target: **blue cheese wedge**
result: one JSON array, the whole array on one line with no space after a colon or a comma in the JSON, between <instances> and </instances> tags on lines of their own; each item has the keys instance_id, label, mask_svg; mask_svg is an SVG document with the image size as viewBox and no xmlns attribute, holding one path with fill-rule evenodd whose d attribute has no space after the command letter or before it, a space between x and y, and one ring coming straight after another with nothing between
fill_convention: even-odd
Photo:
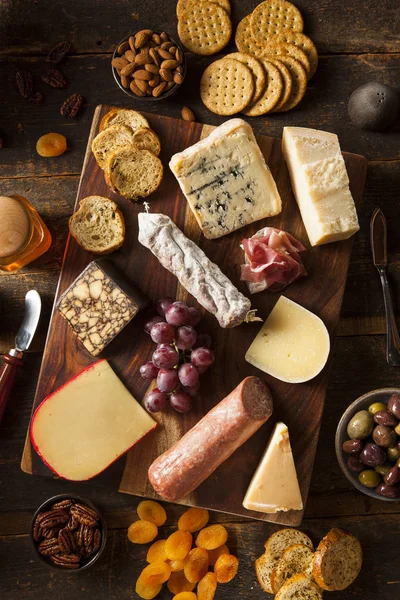
<instances>
[{"instance_id":1,"label":"blue cheese wedge","mask_svg":"<svg viewBox=\"0 0 400 600\"><path fill-rule=\"evenodd\" d=\"M182 152L171 157L170 166L205 236L209 239L219 238L256 221L279 214L282 208L281 199L274 180L257 143L251 127L241 119L231 119L212 131L210 135Z\"/></svg>"}]
</instances>

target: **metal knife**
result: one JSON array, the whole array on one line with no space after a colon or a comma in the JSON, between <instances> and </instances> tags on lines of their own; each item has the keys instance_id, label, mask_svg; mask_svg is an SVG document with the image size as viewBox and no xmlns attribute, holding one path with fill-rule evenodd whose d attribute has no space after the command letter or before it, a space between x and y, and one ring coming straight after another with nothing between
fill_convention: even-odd
<instances>
[{"instance_id":1,"label":"metal knife","mask_svg":"<svg viewBox=\"0 0 400 600\"><path fill-rule=\"evenodd\" d=\"M386 220L381 209L376 208L371 218L370 231L372 254L374 264L378 271L382 284L386 316L387 342L386 354L387 362L393 366L400 366L400 339L395 317L391 295L386 273L387 259L387 231Z\"/></svg>"},{"instance_id":2,"label":"metal knife","mask_svg":"<svg viewBox=\"0 0 400 600\"><path fill-rule=\"evenodd\" d=\"M15 343L15 347L3 356L4 363L0 370L0 422L1 422L10 394L18 367L23 365L22 355L29 347L35 333L41 312L41 299L39 293L35 290L30 290L25 297L25 310L23 322L16 336Z\"/></svg>"}]
</instances>

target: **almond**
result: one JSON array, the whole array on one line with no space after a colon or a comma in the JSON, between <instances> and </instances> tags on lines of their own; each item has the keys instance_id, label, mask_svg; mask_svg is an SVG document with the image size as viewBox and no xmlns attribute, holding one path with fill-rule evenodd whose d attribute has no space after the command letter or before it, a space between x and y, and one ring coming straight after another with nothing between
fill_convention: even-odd
<instances>
[{"instance_id":1,"label":"almond","mask_svg":"<svg viewBox=\"0 0 400 600\"><path fill-rule=\"evenodd\" d=\"M183 67L184 66L180 65L174 70L177 72L181 74L183 74Z\"/></svg>"},{"instance_id":2,"label":"almond","mask_svg":"<svg viewBox=\"0 0 400 600\"><path fill-rule=\"evenodd\" d=\"M162 32L160 35L160 38L161 42L168 42L169 40L168 34L166 32Z\"/></svg>"},{"instance_id":3,"label":"almond","mask_svg":"<svg viewBox=\"0 0 400 600\"><path fill-rule=\"evenodd\" d=\"M153 64L145 64L144 66L145 70L146 70L153 74L158 74L159 72L159 68L157 65Z\"/></svg>"},{"instance_id":4,"label":"almond","mask_svg":"<svg viewBox=\"0 0 400 600\"><path fill-rule=\"evenodd\" d=\"M159 75L154 75L153 79L149 80L148 85L152 88L156 87L160 82L160 78Z\"/></svg>"},{"instance_id":5,"label":"almond","mask_svg":"<svg viewBox=\"0 0 400 600\"><path fill-rule=\"evenodd\" d=\"M148 90L149 89L148 82L143 80L137 79L135 79L135 83L140 90L144 93L146 93Z\"/></svg>"},{"instance_id":6,"label":"almond","mask_svg":"<svg viewBox=\"0 0 400 600\"><path fill-rule=\"evenodd\" d=\"M173 75L173 80L176 84L180 85L182 84L184 79L182 74L178 73L175 72Z\"/></svg>"},{"instance_id":7,"label":"almond","mask_svg":"<svg viewBox=\"0 0 400 600\"><path fill-rule=\"evenodd\" d=\"M131 76L134 71L135 71L136 65L135 63L128 63L121 71L121 76L123 76L127 77Z\"/></svg>"},{"instance_id":8,"label":"almond","mask_svg":"<svg viewBox=\"0 0 400 600\"><path fill-rule=\"evenodd\" d=\"M128 39L128 41L129 45L132 50L132 51L136 51L135 46L135 40L134 36L130 36Z\"/></svg>"},{"instance_id":9,"label":"almond","mask_svg":"<svg viewBox=\"0 0 400 600\"><path fill-rule=\"evenodd\" d=\"M183 59L183 53L181 49L179 48L178 47L175 53L175 58L180 62L178 63L182 63Z\"/></svg>"},{"instance_id":10,"label":"almond","mask_svg":"<svg viewBox=\"0 0 400 600\"><path fill-rule=\"evenodd\" d=\"M195 116L192 110L189 108L185 106L184 106L181 111L181 113L183 120L191 122L194 122L195 120Z\"/></svg>"},{"instance_id":11,"label":"almond","mask_svg":"<svg viewBox=\"0 0 400 600\"><path fill-rule=\"evenodd\" d=\"M152 93L153 97L159 97L162 93L163 92L165 87L166 87L166 82L164 81L161 83L153 89Z\"/></svg>"},{"instance_id":12,"label":"almond","mask_svg":"<svg viewBox=\"0 0 400 600\"><path fill-rule=\"evenodd\" d=\"M136 84L134 80L130 82L130 88L133 93L138 96L141 97L145 96L145 93L141 91L139 87Z\"/></svg>"},{"instance_id":13,"label":"almond","mask_svg":"<svg viewBox=\"0 0 400 600\"><path fill-rule=\"evenodd\" d=\"M135 58L135 64L138 65L144 65L152 62L152 58L151 58L150 54L149 54L145 52L141 52L137 54Z\"/></svg>"},{"instance_id":14,"label":"almond","mask_svg":"<svg viewBox=\"0 0 400 600\"><path fill-rule=\"evenodd\" d=\"M124 88L129 89L131 80L130 78L123 75L121 75L121 83Z\"/></svg>"},{"instance_id":15,"label":"almond","mask_svg":"<svg viewBox=\"0 0 400 600\"><path fill-rule=\"evenodd\" d=\"M168 82L172 81L173 78L172 73L170 70L166 69L161 69L160 67L159 73L160 77L165 81Z\"/></svg>"},{"instance_id":16,"label":"almond","mask_svg":"<svg viewBox=\"0 0 400 600\"><path fill-rule=\"evenodd\" d=\"M146 81L150 81L148 80L152 79L152 74L147 71L143 69L144 70L138 70L134 72L134 78Z\"/></svg>"},{"instance_id":17,"label":"almond","mask_svg":"<svg viewBox=\"0 0 400 600\"><path fill-rule=\"evenodd\" d=\"M167 50L173 46L174 46L174 43L170 41L165 41L161 44L161 48L165 50Z\"/></svg>"},{"instance_id":18,"label":"almond","mask_svg":"<svg viewBox=\"0 0 400 600\"><path fill-rule=\"evenodd\" d=\"M153 32L150 30L145 29L140 31L135 34L135 38L134 44L136 49L142 48L147 42L148 40L151 36Z\"/></svg>"},{"instance_id":19,"label":"almond","mask_svg":"<svg viewBox=\"0 0 400 600\"><path fill-rule=\"evenodd\" d=\"M153 61L157 66L160 66L161 62L161 61L160 57L158 53L155 49L151 48L149 51L149 54Z\"/></svg>"},{"instance_id":20,"label":"almond","mask_svg":"<svg viewBox=\"0 0 400 600\"><path fill-rule=\"evenodd\" d=\"M171 46L168 50L172 56L173 55L175 57L177 49L177 47L175 46Z\"/></svg>"},{"instance_id":21,"label":"almond","mask_svg":"<svg viewBox=\"0 0 400 600\"><path fill-rule=\"evenodd\" d=\"M165 60L160 64L161 69L165 69L170 70L174 69L179 66L179 62L175 60L171 59L167 59L169 60Z\"/></svg>"},{"instance_id":22,"label":"almond","mask_svg":"<svg viewBox=\"0 0 400 600\"><path fill-rule=\"evenodd\" d=\"M160 45L161 44L161 40L159 35L157 33L153 33L153 35L151 37L151 41L155 43L156 45Z\"/></svg>"},{"instance_id":23,"label":"almond","mask_svg":"<svg viewBox=\"0 0 400 600\"><path fill-rule=\"evenodd\" d=\"M130 62L134 62L135 60L135 53L130 49L125 52L125 58Z\"/></svg>"},{"instance_id":24,"label":"almond","mask_svg":"<svg viewBox=\"0 0 400 600\"><path fill-rule=\"evenodd\" d=\"M118 58L114 58L112 61L112 66L117 69L121 70L122 69L127 65L128 65L128 61L126 58L122 57Z\"/></svg>"},{"instance_id":25,"label":"almond","mask_svg":"<svg viewBox=\"0 0 400 600\"><path fill-rule=\"evenodd\" d=\"M161 47L158 51L159 56L165 60L173 60L174 58L169 52Z\"/></svg>"},{"instance_id":26,"label":"almond","mask_svg":"<svg viewBox=\"0 0 400 600\"><path fill-rule=\"evenodd\" d=\"M122 55L130 48L128 39L120 44L117 50L120 55Z\"/></svg>"},{"instance_id":27,"label":"almond","mask_svg":"<svg viewBox=\"0 0 400 600\"><path fill-rule=\"evenodd\" d=\"M175 86L175 83L172 81L169 82L168 81L165 89L165 91L169 91L171 88Z\"/></svg>"}]
</instances>

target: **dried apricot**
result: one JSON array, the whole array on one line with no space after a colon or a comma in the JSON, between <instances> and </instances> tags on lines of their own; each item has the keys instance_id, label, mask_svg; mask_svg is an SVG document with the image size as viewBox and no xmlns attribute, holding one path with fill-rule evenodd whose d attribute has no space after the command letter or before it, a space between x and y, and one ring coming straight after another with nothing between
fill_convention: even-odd
<instances>
[{"instance_id":1,"label":"dried apricot","mask_svg":"<svg viewBox=\"0 0 400 600\"><path fill-rule=\"evenodd\" d=\"M141 502L140 502L137 508L137 513L140 519L154 523L158 527L162 526L166 521L167 517L165 509L157 502L150 500L146 500Z\"/></svg>"},{"instance_id":2,"label":"dried apricot","mask_svg":"<svg viewBox=\"0 0 400 600\"><path fill-rule=\"evenodd\" d=\"M172 572L170 577L167 583L168 588L171 593L176 594L183 592L192 591L195 587L196 584L188 581L182 570L178 572Z\"/></svg>"},{"instance_id":3,"label":"dried apricot","mask_svg":"<svg viewBox=\"0 0 400 600\"><path fill-rule=\"evenodd\" d=\"M45 157L53 157L58 156L62 154L66 151L67 147L67 141L64 135L57 133L49 133L40 137L37 142L36 147L37 152L40 156Z\"/></svg>"},{"instance_id":4,"label":"dried apricot","mask_svg":"<svg viewBox=\"0 0 400 600\"><path fill-rule=\"evenodd\" d=\"M197 590L197 594L198 600L213 600L217 586L217 578L214 572L208 572L201 580L198 584Z\"/></svg>"},{"instance_id":5,"label":"dried apricot","mask_svg":"<svg viewBox=\"0 0 400 600\"><path fill-rule=\"evenodd\" d=\"M222 554L217 560L214 567L214 572L216 575L218 583L226 583L232 580L235 576L237 574L239 562L236 556L228 554Z\"/></svg>"},{"instance_id":6,"label":"dried apricot","mask_svg":"<svg viewBox=\"0 0 400 600\"><path fill-rule=\"evenodd\" d=\"M196 583L202 579L207 572L209 564L208 555L207 551L201 548L193 548L189 553L185 560L184 573L188 581Z\"/></svg>"},{"instance_id":7,"label":"dried apricot","mask_svg":"<svg viewBox=\"0 0 400 600\"><path fill-rule=\"evenodd\" d=\"M206 527L201 530L198 535L196 541L196 546L208 550L213 550L226 543L228 537L228 533L224 526L217 524Z\"/></svg>"},{"instance_id":8,"label":"dried apricot","mask_svg":"<svg viewBox=\"0 0 400 600\"><path fill-rule=\"evenodd\" d=\"M174 572L180 571L184 569L184 561L182 560L168 560L167 562L169 563L171 567L171 571Z\"/></svg>"},{"instance_id":9,"label":"dried apricot","mask_svg":"<svg viewBox=\"0 0 400 600\"><path fill-rule=\"evenodd\" d=\"M128 538L132 543L141 544L145 544L153 541L158 533L158 529L156 525L148 521L138 520L130 525L128 529Z\"/></svg>"},{"instance_id":10,"label":"dried apricot","mask_svg":"<svg viewBox=\"0 0 400 600\"><path fill-rule=\"evenodd\" d=\"M165 550L166 540L158 540L152 544L148 550L147 554L146 559L148 563L152 563L160 561L167 561L167 556Z\"/></svg>"},{"instance_id":11,"label":"dried apricot","mask_svg":"<svg viewBox=\"0 0 400 600\"><path fill-rule=\"evenodd\" d=\"M209 560L209 564L210 566L214 566L218 558L223 554L229 554L229 550L225 543L224 545L212 550L208 551Z\"/></svg>"},{"instance_id":12,"label":"dried apricot","mask_svg":"<svg viewBox=\"0 0 400 600\"><path fill-rule=\"evenodd\" d=\"M207 525L209 518L209 512L205 509L192 507L186 511L182 514L178 521L178 529L188 531L192 533L198 531Z\"/></svg>"},{"instance_id":13,"label":"dried apricot","mask_svg":"<svg viewBox=\"0 0 400 600\"><path fill-rule=\"evenodd\" d=\"M152 586L156 586L162 584L168 580L171 574L171 569L170 565L165 562L161 561L157 561L146 566L143 570L140 575L141 580L145 585Z\"/></svg>"},{"instance_id":14,"label":"dried apricot","mask_svg":"<svg viewBox=\"0 0 400 600\"><path fill-rule=\"evenodd\" d=\"M162 585L150 586L144 583L144 582L140 575L136 583L135 590L140 597L145 600L151 600L158 595L162 588Z\"/></svg>"},{"instance_id":15,"label":"dried apricot","mask_svg":"<svg viewBox=\"0 0 400 600\"><path fill-rule=\"evenodd\" d=\"M185 591L179 593L172 598L172 600L197 600L197 597L195 593L190 591Z\"/></svg>"},{"instance_id":16,"label":"dried apricot","mask_svg":"<svg viewBox=\"0 0 400 600\"><path fill-rule=\"evenodd\" d=\"M182 530L178 530L169 536L166 542L166 552L168 559L173 560L183 560L188 554L191 548L192 544L192 537L191 533Z\"/></svg>"}]
</instances>

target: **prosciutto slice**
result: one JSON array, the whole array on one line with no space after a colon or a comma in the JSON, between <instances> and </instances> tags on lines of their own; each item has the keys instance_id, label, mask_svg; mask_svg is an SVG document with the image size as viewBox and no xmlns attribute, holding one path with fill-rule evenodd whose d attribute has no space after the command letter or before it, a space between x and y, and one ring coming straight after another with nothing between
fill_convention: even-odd
<instances>
[{"instance_id":1,"label":"prosciutto slice","mask_svg":"<svg viewBox=\"0 0 400 600\"><path fill-rule=\"evenodd\" d=\"M300 277L307 275L300 254L306 250L302 243L285 231L276 228L266 227L259 231L250 238L243 239L242 244L245 254L245 264L241 266L241 280L246 281L250 292L256 293L267 289L271 291L280 291Z\"/></svg>"}]
</instances>

